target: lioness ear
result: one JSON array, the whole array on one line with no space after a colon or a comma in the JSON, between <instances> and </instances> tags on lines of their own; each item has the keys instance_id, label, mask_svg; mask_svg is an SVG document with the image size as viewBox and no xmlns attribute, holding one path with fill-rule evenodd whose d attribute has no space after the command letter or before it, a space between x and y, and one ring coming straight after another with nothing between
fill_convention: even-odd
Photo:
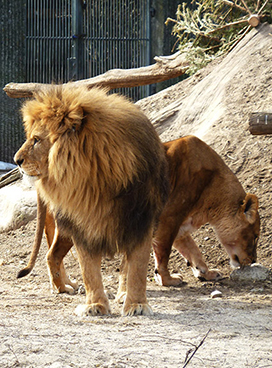
<instances>
[{"instance_id":1,"label":"lioness ear","mask_svg":"<svg viewBox=\"0 0 272 368\"><path fill-rule=\"evenodd\" d=\"M258 197L253 194L247 193L243 203L241 207L241 209L249 223L252 224L256 221L258 208Z\"/></svg>"}]
</instances>

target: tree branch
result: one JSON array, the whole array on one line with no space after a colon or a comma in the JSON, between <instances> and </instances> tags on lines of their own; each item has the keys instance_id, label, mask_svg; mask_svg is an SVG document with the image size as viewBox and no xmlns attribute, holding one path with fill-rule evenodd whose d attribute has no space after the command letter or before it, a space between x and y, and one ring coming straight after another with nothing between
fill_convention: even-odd
<instances>
[{"instance_id":1,"label":"tree branch","mask_svg":"<svg viewBox=\"0 0 272 368\"><path fill-rule=\"evenodd\" d=\"M250 114L249 119L249 130L252 135L263 135L272 134L272 112L254 112Z\"/></svg>"},{"instance_id":2,"label":"tree branch","mask_svg":"<svg viewBox=\"0 0 272 368\"><path fill-rule=\"evenodd\" d=\"M89 88L96 86L104 86L111 89L133 87L156 83L180 76L186 72L188 65L184 54L178 52L172 55L156 57L154 58L157 63L144 67L129 69L112 69L101 75L88 79L71 82L76 86L85 85ZM35 91L42 89L47 84L31 83L13 83L11 82L4 87L4 90L8 96L14 98L31 97Z\"/></svg>"}]
</instances>

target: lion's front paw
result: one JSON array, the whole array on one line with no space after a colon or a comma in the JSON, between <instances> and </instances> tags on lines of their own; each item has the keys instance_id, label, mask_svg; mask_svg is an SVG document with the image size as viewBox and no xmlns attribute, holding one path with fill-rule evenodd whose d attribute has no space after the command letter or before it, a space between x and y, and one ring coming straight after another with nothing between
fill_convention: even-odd
<instances>
[{"instance_id":1,"label":"lion's front paw","mask_svg":"<svg viewBox=\"0 0 272 368\"><path fill-rule=\"evenodd\" d=\"M150 316L154 314L151 308L147 303L143 304L140 304L134 303L133 304L125 305L124 306L122 313L123 316L132 316L141 315Z\"/></svg>"},{"instance_id":2,"label":"lion's front paw","mask_svg":"<svg viewBox=\"0 0 272 368\"><path fill-rule=\"evenodd\" d=\"M104 315L108 315L110 314L110 310L109 306L101 304L102 303L94 303L92 304L86 304L78 305L74 312L76 315L81 317L86 316L93 316Z\"/></svg>"},{"instance_id":3,"label":"lion's front paw","mask_svg":"<svg viewBox=\"0 0 272 368\"><path fill-rule=\"evenodd\" d=\"M161 276L159 273L155 273L155 280L159 285L164 286L179 286L183 284L183 279L181 275L179 274L174 274Z\"/></svg>"}]
</instances>

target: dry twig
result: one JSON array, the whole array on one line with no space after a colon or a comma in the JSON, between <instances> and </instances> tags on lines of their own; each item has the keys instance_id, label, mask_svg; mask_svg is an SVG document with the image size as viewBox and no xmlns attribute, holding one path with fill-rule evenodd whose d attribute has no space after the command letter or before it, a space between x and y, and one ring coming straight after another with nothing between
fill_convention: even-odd
<instances>
[{"instance_id":1,"label":"dry twig","mask_svg":"<svg viewBox=\"0 0 272 368\"><path fill-rule=\"evenodd\" d=\"M183 368L185 368L189 363L197 351L203 344L209 333L210 333L211 329L208 330L208 331L197 346L193 349L189 349L187 352L185 359L185 365L184 363Z\"/></svg>"}]
</instances>

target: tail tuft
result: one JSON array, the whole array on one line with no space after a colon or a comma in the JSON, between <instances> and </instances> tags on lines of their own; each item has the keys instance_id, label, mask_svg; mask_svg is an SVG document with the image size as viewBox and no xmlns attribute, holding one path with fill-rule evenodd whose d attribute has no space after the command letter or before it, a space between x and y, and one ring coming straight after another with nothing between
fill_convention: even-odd
<instances>
[{"instance_id":1,"label":"tail tuft","mask_svg":"<svg viewBox=\"0 0 272 368\"><path fill-rule=\"evenodd\" d=\"M20 270L17 275L17 278L21 278L27 275L31 272L31 269L27 268L23 268L25 269Z\"/></svg>"}]
</instances>

